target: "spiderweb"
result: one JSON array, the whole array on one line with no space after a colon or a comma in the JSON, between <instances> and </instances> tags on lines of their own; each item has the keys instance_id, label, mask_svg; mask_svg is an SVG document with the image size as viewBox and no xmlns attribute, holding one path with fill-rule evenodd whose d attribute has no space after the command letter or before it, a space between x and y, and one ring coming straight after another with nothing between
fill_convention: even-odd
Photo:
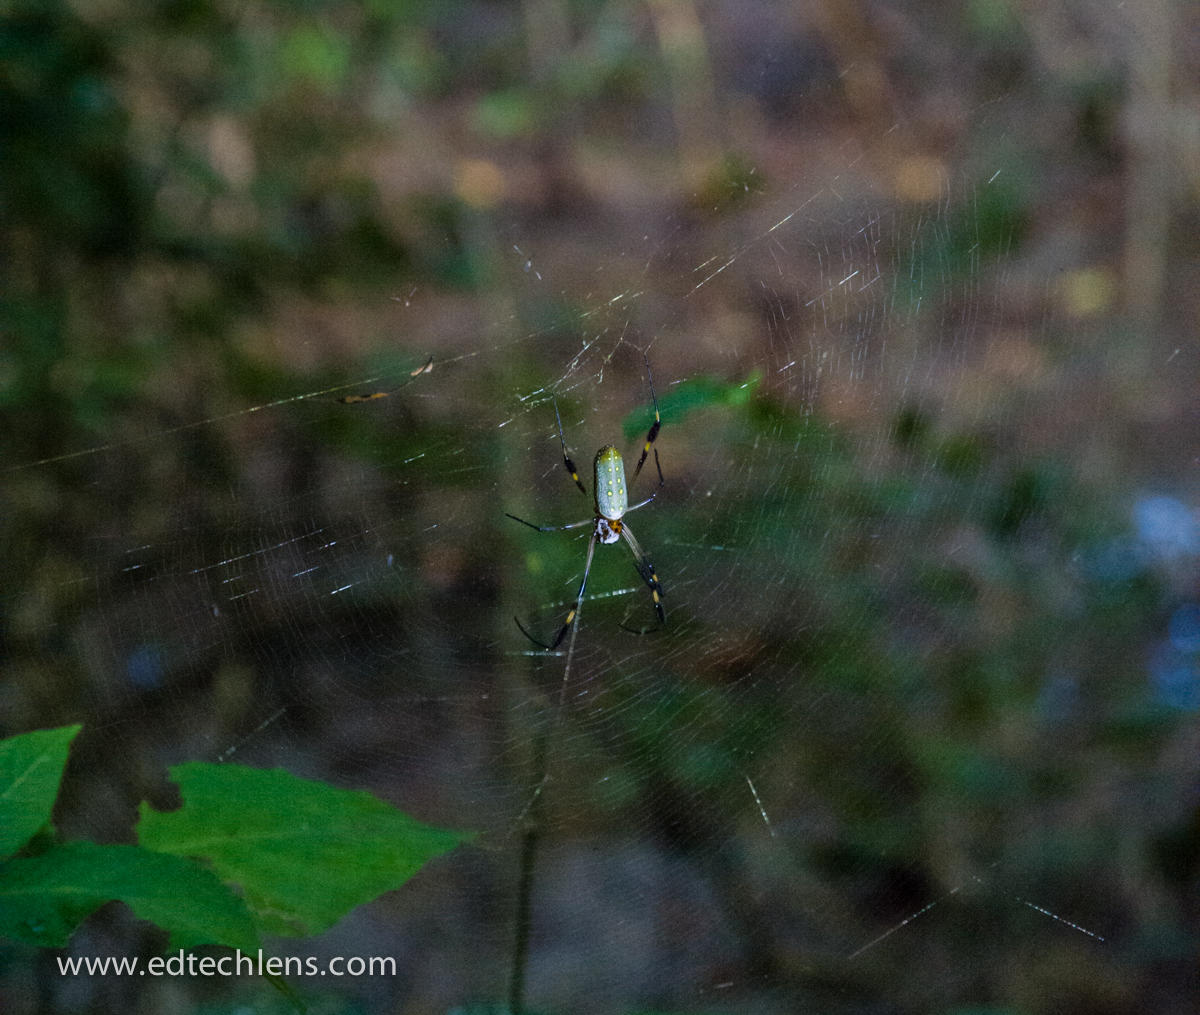
<instances>
[{"instance_id":1,"label":"spiderweb","mask_svg":"<svg viewBox=\"0 0 1200 1015\"><path fill-rule=\"evenodd\" d=\"M183 759L238 760L372 790L430 823L480 831L480 838L299 951L399 956L404 976L344 988L374 1010L442 1010L503 1001L515 976L530 1010L945 1011L1112 990L1133 958L1108 939L1145 904L1110 853L1134 818L1111 813L1140 778L1112 731L1154 703L1137 652L1154 627L1124 607L1152 563L1130 522L1133 486L1098 504L1077 466L1116 436L1101 428L1111 346L1073 346L1053 269L1014 252L1010 182L999 160L908 204L879 193L848 150L835 171L752 180L718 209L681 211L640 231L593 229L594 255L570 259L537 236L512 236L497 297L455 308L416 287L380 310L374 369L246 400L230 394L227 411L171 421L94 446L8 462L22 484L68 471L108 487L112 515L66 518L89 549L85 569L58 574L40 565L33 596L58 602L57 651L84 659L57 686L11 690L13 714L45 721L39 696L60 695L95 733L88 758L108 766L91 791ZM664 423L656 444L666 486L633 522L665 588L666 627L653 628L651 598L623 547L599 547L574 637L550 653L524 639L513 618L549 639L576 596L589 529L534 534L504 514L557 526L592 514L562 467L553 405L590 491L590 456L605 443L634 454L652 419L643 355L652 367ZM81 827L110 815L117 792L79 792L70 814ZM1168 765L1137 819L1162 826L1179 769ZM1150 344L1170 388L1186 366ZM323 339L316 326L293 336L297 357Z\"/></svg>"}]
</instances>

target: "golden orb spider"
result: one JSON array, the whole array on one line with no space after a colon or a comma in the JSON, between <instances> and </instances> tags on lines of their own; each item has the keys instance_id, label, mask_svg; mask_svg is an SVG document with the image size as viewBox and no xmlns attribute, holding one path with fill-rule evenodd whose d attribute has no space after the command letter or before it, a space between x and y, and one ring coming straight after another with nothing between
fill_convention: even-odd
<instances>
[{"instance_id":1,"label":"golden orb spider","mask_svg":"<svg viewBox=\"0 0 1200 1015\"><path fill-rule=\"evenodd\" d=\"M559 646L577 618L584 596L597 540L606 544L618 542L623 536L634 557L637 571L650 590L659 625L665 625L665 615L661 601L665 593L652 565L624 519L625 515L652 502L665 484L657 449L653 449L660 484L646 499L629 506L623 457L615 446L606 445L597 452L594 462L594 517L561 526L540 526L508 513L508 517L540 532L564 531L592 524L593 530L589 541L582 579L575 602L553 641L548 645L533 637L515 617L517 626L531 642L551 652ZM632 478L635 482L661 429L660 413L647 360L646 367L654 409L654 421L649 430ZM564 465L577 487L586 495L587 491L567 450L556 400L555 411Z\"/></svg>"}]
</instances>

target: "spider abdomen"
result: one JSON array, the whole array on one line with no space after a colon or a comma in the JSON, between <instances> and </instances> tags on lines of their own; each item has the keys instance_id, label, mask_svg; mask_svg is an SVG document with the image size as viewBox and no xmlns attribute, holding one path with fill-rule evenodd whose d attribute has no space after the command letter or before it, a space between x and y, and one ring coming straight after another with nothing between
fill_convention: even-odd
<instances>
[{"instance_id":1,"label":"spider abdomen","mask_svg":"<svg viewBox=\"0 0 1200 1015\"><path fill-rule=\"evenodd\" d=\"M595 507L597 515L611 521L619 520L628 509L628 498L624 465L622 456L616 447L610 445L601 448L596 455L594 465L594 483Z\"/></svg>"}]
</instances>

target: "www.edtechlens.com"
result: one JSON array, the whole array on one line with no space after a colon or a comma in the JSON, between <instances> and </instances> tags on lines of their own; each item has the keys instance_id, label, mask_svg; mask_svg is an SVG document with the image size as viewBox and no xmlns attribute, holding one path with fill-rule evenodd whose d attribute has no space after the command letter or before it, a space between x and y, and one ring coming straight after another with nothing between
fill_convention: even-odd
<instances>
[{"instance_id":1,"label":"www.edtechlens.com","mask_svg":"<svg viewBox=\"0 0 1200 1015\"><path fill-rule=\"evenodd\" d=\"M240 952L218 956L187 953L182 950L173 955L152 957L144 962L137 956L57 956L59 975L122 976L335 976L395 976L397 969L396 958L388 956L333 956L326 960L311 956L266 956L260 949L256 956Z\"/></svg>"}]
</instances>

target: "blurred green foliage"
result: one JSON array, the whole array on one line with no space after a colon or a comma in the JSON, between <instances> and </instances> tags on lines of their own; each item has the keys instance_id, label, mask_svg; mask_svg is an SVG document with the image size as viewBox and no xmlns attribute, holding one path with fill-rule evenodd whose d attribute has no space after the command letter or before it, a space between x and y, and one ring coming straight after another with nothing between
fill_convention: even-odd
<instances>
[{"instance_id":1,"label":"blurred green foliage","mask_svg":"<svg viewBox=\"0 0 1200 1015\"><path fill-rule=\"evenodd\" d=\"M249 368L246 353L232 341L237 323L264 310L273 286L320 293L336 279L355 279L355 285L394 285L412 267L407 243L385 223L374 184L364 171L338 163L340 147L371 133L359 95L405 37L403 18L391 11L383 20L279 3L257 6L253 18L240 18L217 2L163 3L144 10L113 8L85 16L68 3L48 0L11 4L0 21L0 132L6 168L0 179L0 328L6 336L0 372L0 405L13 442L28 458L105 435L115 410L128 408L163 370L176 371L191 347L197 368L211 360L235 378ZM374 87L389 95L396 82L382 79Z\"/></svg>"}]
</instances>

